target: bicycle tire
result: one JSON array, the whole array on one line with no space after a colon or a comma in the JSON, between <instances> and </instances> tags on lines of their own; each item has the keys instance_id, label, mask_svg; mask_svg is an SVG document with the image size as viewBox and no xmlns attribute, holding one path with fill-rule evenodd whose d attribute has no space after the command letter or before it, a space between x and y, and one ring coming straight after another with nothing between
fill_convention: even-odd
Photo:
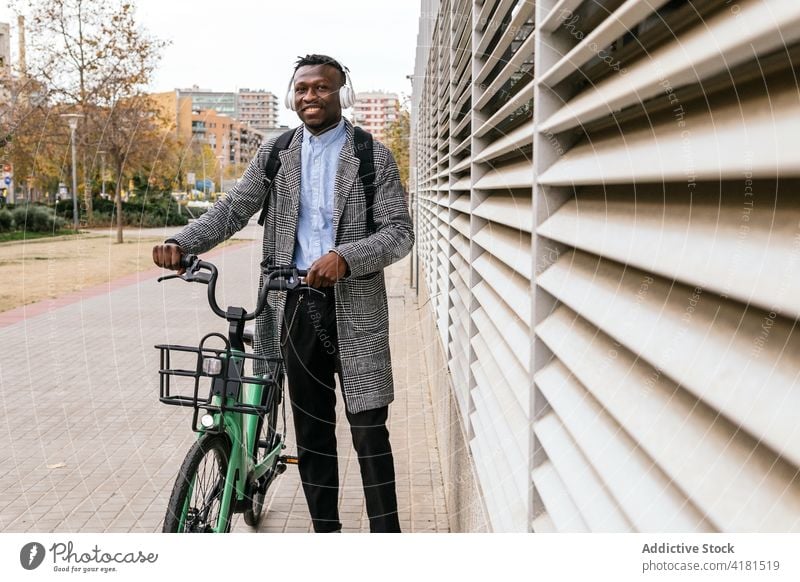
<instances>
[{"instance_id":1,"label":"bicycle tire","mask_svg":"<svg viewBox=\"0 0 800 582\"><path fill-rule=\"evenodd\" d=\"M195 443L187 454L182 464L170 497L163 527L164 533L209 533L221 524L223 532L229 532L234 503L229 504L230 509L225 517L220 515L222 499L231 452L231 443L225 435L217 434L204 434ZM187 501L187 496L191 489L192 498Z\"/></svg>"},{"instance_id":2,"label":"bicycle tire","mask_svg":"<svg viewBox=\"0 0 800 582\"><path fill-rule=\"evenodd\" d=\"M258 425L256 433L257 437L257 444L254 450L254 458L255 464L260 463L271 450L278 444L279 438L277 427L279 408L279 400L276 393L269 411L265 417L260 419ZM250 488L250 503L248 508L244 511L243 516L245 523L252 527L257 527L262 515L267 490L277 474L277 459L275 463L259 481Z\"/></svg>"}]
</instances>

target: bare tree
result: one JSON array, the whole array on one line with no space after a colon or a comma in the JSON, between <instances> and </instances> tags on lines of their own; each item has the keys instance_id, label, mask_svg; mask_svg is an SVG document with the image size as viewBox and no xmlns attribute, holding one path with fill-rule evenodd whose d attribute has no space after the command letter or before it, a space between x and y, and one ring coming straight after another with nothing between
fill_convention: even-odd
<instances>
[{"instance_id":1,"label":"bare tree","mask_svg":"<svg viewBox=\"0 0 800 582\"><path fill-rule=\"evenodd\" d=\"M114 172L116 185L115 189L117 237L117 243L123 243L123 226L122 187L136 172L146 172L153 182L176 173L174 169L177 164L177 145L171 134L163 130L164 122L159 116L158 108L148 96L140 96L119 102L113 109L104 108L96 114L103 125L103 143L111 168Z\"/></svg>"},{"instance_id":2,"label":"bare tree","mask_svg":"<svg viewBox=\"0 0 800 582\"><path fill-rule=\"evenodd\" d=\"M42 81L54 105L62 109L69 108L85 116L79 125L79 141L87 151L87 159L95 160L98 150L106 150L117 173L117 240L122 243L122 224L120 184L128 166L153 154L153 133L159 122L154 104L144 97L144 91L158 62L160 51L166 43L150 36L136 23L134 3L122 0L16 0L13 5L17 11L27 13L31 42L28 48L30 74ZM85 192L87 211L91 215L91 192Z\"/></svg>"},{"instance_id":3,"label":"bare tree","mask_svg":"<svg viewBox=\"0 0 800 582\"><path fill-rule=\"evenodd\" d=\"M43 198L43 189L54 190L57 186L60 177L61 163L67 150L69 137L68 130L62 120L56 115L48 100L43 84L26 75L3 78L1 90L6 97L0 109L0 132L2 136L0 143L0 150L4 159L12 163L17 182L24 185L27 199L38 200Z\"/></svg>"}]
</instances>

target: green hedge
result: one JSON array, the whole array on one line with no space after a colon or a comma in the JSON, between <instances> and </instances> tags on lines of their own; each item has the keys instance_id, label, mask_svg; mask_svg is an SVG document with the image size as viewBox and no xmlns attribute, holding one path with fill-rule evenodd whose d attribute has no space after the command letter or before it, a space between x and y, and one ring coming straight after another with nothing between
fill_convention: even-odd
<instances>
[{"instance_id":1,"label":"green hedge","mask_svg":"<svg viewBox=\"0 0 800 582\"><path fill-rule=\"evenodd\" d=\"M14 226L13 214L9 210L5 209L0 209L0 232L7 232L12 230Z\"/></svg>"},{"instance_id":2,"label":"green hedge","mask_svg":"<svg viewBox=\"0 0 800 582\"><path fill-rule=\"evenodd\" d=\"M179 213L177 202L168 194L147 197L143 201L129 202L122 202L123 216L123 224L127 226L148 227L182 226L188 223L188 215L184 212ZM116 206L113 200L96 197L92 201L93 209L93 219L90 226L110 226L116 224ZM72 220L72 208L70 204L59 208L59 215L68 220Z\"/></svg>"},{"instance_id":3,"label":"green hedge","mask_svg":"<svg viewBox=\"0 0 800 582\"><path fill-rule=\"evenodd\" d=\"M66 221L55 214L54 210L48 207L31 204L23 204L14 206L12 211L5 210L0 211L0 215L5 214L0 220L0 231L10 230L14 229L19 231L40 232L50 232L62 230L66 225Z\"/></svg>"}]
</instances>

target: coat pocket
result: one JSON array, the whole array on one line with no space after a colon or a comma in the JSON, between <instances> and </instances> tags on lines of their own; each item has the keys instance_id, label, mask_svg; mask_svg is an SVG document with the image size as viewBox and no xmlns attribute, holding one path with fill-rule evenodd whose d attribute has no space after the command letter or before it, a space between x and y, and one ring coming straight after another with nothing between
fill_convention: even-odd
<instances>
[{"instance_id":1,"label":"coat pocket","mask_svg":"<svg viewBox=\"0 0 800 582\"><path fill-rule=\"evenodd\" d=\"M380 352L357 357L354 362L356 370L360 374L366 374L383 371L390 366L390 361L388 351L386 353Z\"/></svg>"},{"instance_id":2,"label":"coat pocket","mask_svg":"<svg viewBox=\"0 0 800 582\"><path fill-rule=\"evenodd\" d=\"M388 307L382 271L373 274L348 281L349 291L349 306L348 313L352 327L355 332L388 332Z\"/></svg>"}]
</instances>

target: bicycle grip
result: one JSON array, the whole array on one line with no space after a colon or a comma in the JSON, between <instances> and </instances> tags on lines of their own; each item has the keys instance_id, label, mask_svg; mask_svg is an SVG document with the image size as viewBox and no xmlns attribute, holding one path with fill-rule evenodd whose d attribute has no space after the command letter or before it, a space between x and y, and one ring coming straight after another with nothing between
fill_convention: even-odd
<instances>
[{"instance_id":1,"label":"bicycle grip","mask_svg":"<svg viewBox=\"0 0 800 582\"><path fill-rule=\"evenodd\" d=\"M181 256L180 263L180 267L185 269L191 267L193 263L197 260L197 256L193 254L185 254Z\"/></svg>"}]
</instances>

